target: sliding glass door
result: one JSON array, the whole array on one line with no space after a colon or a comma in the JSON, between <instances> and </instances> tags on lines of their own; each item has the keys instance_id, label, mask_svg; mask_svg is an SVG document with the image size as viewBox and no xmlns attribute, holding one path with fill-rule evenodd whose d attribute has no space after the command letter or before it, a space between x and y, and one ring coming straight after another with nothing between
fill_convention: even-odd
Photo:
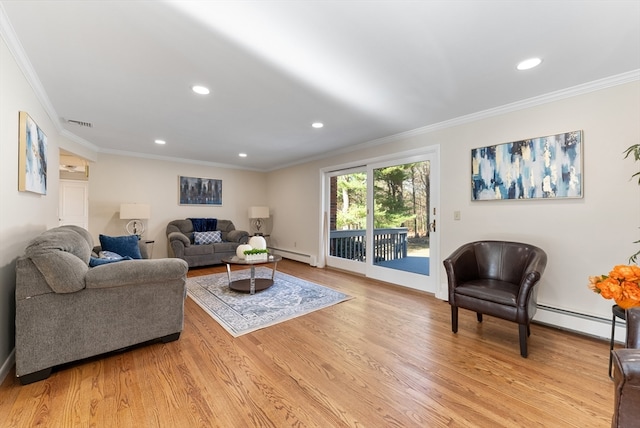
<instances>
[{"instance_id":1,"label":"sliding glass door","mask_svg":"<svg viewBox=\"0 0 640 428\"><path fill-rule=\"evenodd\" d=\"M332 172L325 175L325 187L328 191L325 198L325 207L327 230L325 254L327 265L351 271L388 282L437 293L438 260L437 247L437 217L438 161L437 150L394 160L372 163L362 167Z\"/></svg>"}]
</instances>

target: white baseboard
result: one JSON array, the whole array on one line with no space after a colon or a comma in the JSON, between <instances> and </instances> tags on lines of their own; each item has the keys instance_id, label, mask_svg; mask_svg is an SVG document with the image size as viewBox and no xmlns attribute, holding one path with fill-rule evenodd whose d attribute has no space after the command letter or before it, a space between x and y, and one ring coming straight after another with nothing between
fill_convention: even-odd
<instances>
[{"instance_id":1,"label":"white baseboard","mask_svg":"<svg viewBox=\"0 0 640 428\"><path fill-rule=\"evenodd\" d=\"M15 363L15 347L11 352L8 357L0 368L0 384L2 384L6 378L6 377Z\"/></svg>"},{"instance_id":2,"label":"white baseboard","mask_svg":"<svg viewBox=\"0 0 640 428\"><path fill-rule=\"evenodd\" d=\"M277 254L285 258L305 263L309 264L311 266L317 266L316 257L311 255L306 254L288 250L270 247L268 248L275 254Z\"/></svg>"},{"instance_id":3,"label":"white baseboard","mask_svg":"<svg viewBox=\"0 0 640 428\"><path fill-rule=\"evenodd\" d=\"M612 318L604 318L582 314L561 309L539 305L533 321L555 327L580 333L595 337L609 340L611 335L612 322ZM616 342L624 342L626 335L626 324L624 320L617 318L616 323L615 336Z\"/></svg>"},{"instance_id":4,"label":"white baseboard","mask_svg":"<svg viewBox=\"0 0 640 428\"><path fill-rule=\"evenodd\" d=\"M441 300L448 301L448 284L446 283L441 283L438 289L435 294L435 297Z\"/></svg>"},{"instance_id":5,"label":"white baseboard","mask_svg":"<svg viewBox=\"0 0 640 428\"><path fill-rule=\"evenodd\" d=\"M538 323L603 339L610 340L612 324L612 318L603 318L551 307L543 305L539 305L533 321ZM624 343L626 336L626 324L624 319L616 318L615 341L620 343ZM445 287L441 286L435 296L440 299L446 301L448 300L448 291L445 283Z\"/></svg>"}]
</instances>

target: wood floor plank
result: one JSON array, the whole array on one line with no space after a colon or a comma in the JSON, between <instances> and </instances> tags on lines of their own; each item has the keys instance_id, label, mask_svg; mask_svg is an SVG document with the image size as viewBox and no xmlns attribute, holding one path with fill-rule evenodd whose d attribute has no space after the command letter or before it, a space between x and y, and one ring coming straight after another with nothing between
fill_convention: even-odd
<instances>
[{"instance_id":1,"label":"wood floor plank","mask_svg":"<svg viewBox=\"0 0 640 428\"><path fill-rule=\"evenodd\" d=\"M428 294L333 270L315 268L285 259L277 265L280 271L348 293L354 299L234 339L190 298L185 301L185 326L179 341L149 344L55 368L49 379L22 387L12 373L0 387L0 426L5 427L334 427L609 427L613 405L613 385L607 375L608 342L536 324L532 326L528 359L520 358L517 325L491 317L478 324L474 313L461 310L458 334L451 333L449 305ZM223 266L190 270L190 276L225 272Z\"/></svg>"}]
</instances>

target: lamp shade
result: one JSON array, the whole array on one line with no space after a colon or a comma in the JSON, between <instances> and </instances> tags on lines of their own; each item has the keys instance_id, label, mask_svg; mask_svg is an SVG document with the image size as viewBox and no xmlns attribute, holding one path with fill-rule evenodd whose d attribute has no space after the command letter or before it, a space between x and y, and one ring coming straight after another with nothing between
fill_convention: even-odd
<instances>
[{"instance_id":1,"label":"lamp shade","mask_svg":"<svg viewBox=\"0 0 640 428\"><path fill-rule=\"evenodd\" d=\"M249 218L252 219L262 219L269 218L269 209L268 207L260 206L254 206L249 208Z\"/></svg>"},{"instance_id":2,"label":"lamp shade","mask_svg":"<svg viewBox=\"0 0 640 428\"><path fill-rule=\"evenodd\" d=\"M132 204L120 204L120 219L150 219L150 204L138 204L134 203Z\"/></svg>"}]
</instances>

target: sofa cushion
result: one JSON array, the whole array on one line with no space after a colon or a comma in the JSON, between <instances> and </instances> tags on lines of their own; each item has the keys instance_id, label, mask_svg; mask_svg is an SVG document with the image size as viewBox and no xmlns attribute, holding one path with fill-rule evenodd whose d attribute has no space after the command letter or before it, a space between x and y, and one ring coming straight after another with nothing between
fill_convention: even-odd
<instances>
[{"instance_id":1,"label":"sofa cushion","mask_svg":"<svg viewBox=\"0 0 640 428\"><path fill-rule=\"evenodd\" d=\"M218 243L222 242L221 231L208 231L206 232L194 232L194 241L195 245L204 245Z\"/></svg>"},{"instance_id":2,"label":"sofa cushion","mask_svg":"<svg viewBox=\"0 0 640 428\"><path fill-rule=\"evenodd\" d=\"M133 259L140 259L142 258L139 246L139 239L136 235L132 235L113 237L100 234L99 238L101 245L103 251L107 251L115 253L123 257L129 256Z\"/></svg>"},{"instance_id":3,"label":"sofa cushion","mask_svg":"<svg viewBox=\"0 0 640 428\"><path fill-rule=\"evenodd\" d=\"M235 254L238 244L233 242L221 242L223 243L216 244L213 249L214 253L228 253Z\"/></svg>"},{"instance_id":4,"label":"sofa cushion","mask_svg":"<svg viewBox=\"0 0 640 428\"><path fill-rule=\"evenodd\" d=\"M188 256L212 255L214 252L214 248L223 244L217 244L215 245L193 245L184 248L184 256Z\"/></svg>"}]
</instances>

